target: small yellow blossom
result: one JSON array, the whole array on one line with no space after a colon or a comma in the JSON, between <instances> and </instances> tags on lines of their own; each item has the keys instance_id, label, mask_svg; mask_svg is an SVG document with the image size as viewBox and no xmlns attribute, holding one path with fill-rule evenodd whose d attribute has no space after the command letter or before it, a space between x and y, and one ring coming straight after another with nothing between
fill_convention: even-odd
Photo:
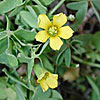
<instances>
[{"instance_id":1,"label":"small yellow blossom","mask_svg":"<svg viewBox=\"0 0 100 100\"><path fill-rule=\"evenodd\" d=\"M74 31L68 26L61 27L67 22L67 18L65 14L61 13L60 14L54 15L53 18L53 22L50 22L50 20L48 18L45 14L40 14L38 18L39 19L38 26L43 29L45 30L43 30L38 32L35 38L36 38L36 40L44 43L45 42L50 38L50 47L55 50L59 50L63 43L61 39L60 38L60 37L64 39L70 39L68 38L72 37Z\"/></svg>"},{"instance_id":2,"label":"small yellow blossom","mask_svg":"<svg viewBox=\"0 0 100 100\"><path fill-rule=\"evenodd\" d=\"M45 71L47 72L42 73L38 79L37 82L41 84L40 85L43 90L43 92L47 91L49 89L47 88L52 88L52 89L57 87L58 85L58 81L57 83L58 77L58 75L56 74L50 74L52 73Z\"/></svg>"}]
</instances>

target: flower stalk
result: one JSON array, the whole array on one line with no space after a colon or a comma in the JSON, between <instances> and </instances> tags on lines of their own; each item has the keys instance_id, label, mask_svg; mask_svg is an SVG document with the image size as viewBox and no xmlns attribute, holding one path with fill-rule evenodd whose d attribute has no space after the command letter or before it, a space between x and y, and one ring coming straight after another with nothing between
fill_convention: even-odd
<instances>
[{"instance_id":1,"label":"flower stalk","mask_svg":"<svg viewBox=\"0 0 100 100\"><path fill-rule=\"evenodd\" d=\"M65 1L66 0L61 0L49 13L48 15L49 17L61 6Z\"/></svg>"}]
</instances>

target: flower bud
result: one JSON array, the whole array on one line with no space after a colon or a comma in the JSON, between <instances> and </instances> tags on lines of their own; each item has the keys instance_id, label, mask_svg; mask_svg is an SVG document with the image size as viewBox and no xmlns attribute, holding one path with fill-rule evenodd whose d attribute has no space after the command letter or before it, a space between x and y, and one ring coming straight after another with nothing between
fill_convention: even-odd
<instances>
[{"instance_id":1,"label":"flower bud","mask_svg":"<svg viewBox=\"0 0 100 100\"><path fill-rule=\"evenodd\" d=\"M75 16L71 14L68 16L68 20L73 21L75 20Z\"/></svg>"}]
</instances>

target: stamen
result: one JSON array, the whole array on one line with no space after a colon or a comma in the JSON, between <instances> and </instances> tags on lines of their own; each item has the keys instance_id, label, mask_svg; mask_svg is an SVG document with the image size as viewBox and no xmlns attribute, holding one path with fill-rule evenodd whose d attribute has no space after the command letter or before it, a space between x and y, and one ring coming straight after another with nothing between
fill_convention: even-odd
<instances>
[{"instance_id":1,"label":"stamen","mask_svg":"<svg viewBox=\"0 0 100 100\"><path fill-rule=\"evenodd\" d=\"M49 73L47 71L42 79L46 79L49 75Z\"/></svg>"},{"instance_id":2,"label":"stamen","mask_svg":"<svg viewBox=\"0 0 100 100\"><path fill-rule=\"evenodd\" d=\"M57 35L58 31L57 32L57 27L53 26L51 27L49 27L48 32L49 35L54 37L55 36Z\"/></svg>"}]
</instances>

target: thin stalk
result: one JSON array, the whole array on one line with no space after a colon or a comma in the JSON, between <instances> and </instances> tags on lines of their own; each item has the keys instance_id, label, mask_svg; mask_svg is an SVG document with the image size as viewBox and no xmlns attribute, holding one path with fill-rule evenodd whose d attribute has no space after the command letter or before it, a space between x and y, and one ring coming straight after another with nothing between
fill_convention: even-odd
<instances>
[{"instance_id":1,"label":"thin stalk","mask_svg":"<svg viewBox=\"0 0 100 100\"><path fill-rule=\"evenodd\" d=\"M63 4L65 0L61 0L49 13L48 16L51 16L59 7Z\"/></svg>"},{"instance_id":2,"label":"thin stalk","mask_svg":"<svg viewBox=\"0 0 100 100\"><path fill-rule=\"evenodd\" d=\"M100 68L100 64L98 64L86 61L75 56L72 56L73 59L78 62L86 65L90 65L92 67L96 67Z\"/></svg>"},{"instance_id":3,"label":"thin stalk","mask_svg":"<svg viewBox=\"0 0 100 100\"><path fill-rule=\"evenodd\" d=\"M29 100L30 91L31 90L27 89L27 96L28 100ZM27 84L29 87L29 80Z\"/></svg>"}]
</instances>

